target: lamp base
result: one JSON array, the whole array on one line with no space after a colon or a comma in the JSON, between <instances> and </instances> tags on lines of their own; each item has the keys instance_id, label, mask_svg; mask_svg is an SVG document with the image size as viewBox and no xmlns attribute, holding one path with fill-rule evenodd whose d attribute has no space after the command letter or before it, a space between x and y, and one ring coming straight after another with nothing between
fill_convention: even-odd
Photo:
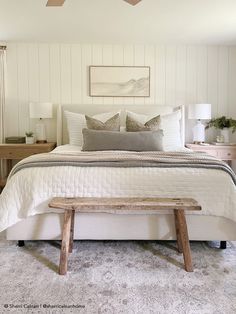
<instances>
[{"instance_id":1,"label":"lamp base","mask_svg":"<svg viewBox=\"0 0 236 314\"><path fill-rule=\"evenodd\" d=\"M36 143L45 143L47 142L46 137L46 133L45 126L43 122L43 121L40 120L40 122L36 124L35 128L36 130Z\"/></svg>"},{"instance_id":2,"label":"lamp base","mask_svg":"<svg viewBox=\"0 0 236 314\"><path fill-rule=\"evenodd\" d=\"M201 141L193 141L193 145L194 144L200 145L206 142Z\"/></svg>"},{"instance_id":3,"label":"lamp base","mask_svg":"<svg viewBox=\"0 0 236 314\"><path fill-rule=\"evenodd\" d=\"M47 140L37 140L36 143L39 144L47 143Z\"/></svg>"},{"instance_id":4,"label":"lamp base","mask_svg":"<svg viewBox=\"0 0 236 314\"><path fill-rule=\"evenodd\" d=\"M194 144L195 142L202 143L200 142L205 142L205 128L203 124L202 124L200 120L198 120L196 124L193 128L193 140Z\"/></svg>"}]
</instances>

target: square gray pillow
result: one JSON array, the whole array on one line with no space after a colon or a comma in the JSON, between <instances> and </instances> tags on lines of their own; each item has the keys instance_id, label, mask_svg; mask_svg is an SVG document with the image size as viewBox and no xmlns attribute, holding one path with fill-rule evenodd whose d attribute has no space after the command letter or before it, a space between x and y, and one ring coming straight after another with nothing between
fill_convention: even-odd
<instances>
[{"instance_id":1,"label":"square gray pillow","mask_svg":"<svg viewBox=\"0 0 236 314\"><path fill-rule=\"evenodd\" d=\"M96 151L113 150L136 151L162 151L162 142L163 132L162 130L152 131L130 132L104 131L91 130L87 129L83 129L83 151Z\"/></svg>"},{"instance_id":2,"label":"square gray pillow","mask_svg":"<svg viewBox=\"0 0 236 314\"><path fill-rule=\"evenodd\" d=\"M127 113L126 120L126 131L128 132L147 131L152 131L157 130L160 128L160 124L161 120L160 119L160 115L154 117L148 121L144 124L136 120Z\"/></svg>"},{"instance_id":3,"label":"square gray pillow","mask_svg":"<svg viewBox=\"0 0 236 314\"><path fill-rule=\"evenodd\" d=\"M88 129L97 130L117 131L120 131L120 116L118 112L117 114L112 117L105 122L103 122L97 119L90 117L86 115L85 116L87 127Z\"/></svg>"}]
</instances>

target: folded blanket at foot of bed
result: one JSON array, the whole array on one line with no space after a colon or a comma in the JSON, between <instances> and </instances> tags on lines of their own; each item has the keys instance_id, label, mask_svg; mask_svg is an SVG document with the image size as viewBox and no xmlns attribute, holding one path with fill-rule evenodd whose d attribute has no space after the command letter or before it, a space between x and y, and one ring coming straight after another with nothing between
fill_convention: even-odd
<instances>
[{"instance_id":1,"label":"folded blanket at foot of bed","mask_svg":"<svg viewBox=\"0 0 236 314\"><path fill-rule=\"evenodd\" d=\"M236 176L232 169L228 165L228 164L204 153L196 152L165 152L161 151L149 152L112 151L111 151L94 151L90 152L68 153L67 154L49 153L34 155L24 159L17 164L12 170L9 176L9 178L22 169L34 167L70 166L79 167L148 167L171 168L194 168L217 169L227 172L231 177L235 185L236 183Z\"/></svg>"}]
</instances>

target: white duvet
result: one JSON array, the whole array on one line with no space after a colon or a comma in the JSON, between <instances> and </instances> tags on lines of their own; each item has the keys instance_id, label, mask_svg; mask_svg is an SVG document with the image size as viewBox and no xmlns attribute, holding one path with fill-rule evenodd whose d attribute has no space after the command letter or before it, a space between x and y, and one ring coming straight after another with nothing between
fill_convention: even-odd
<instances>
[{"instance_id":1,"label":"white duvet","mask_svg":"<svg viewBox=\"0 0 236 314\"><path fill-rule=\"evenodd\" d=\"M134 196L167 197L193 197L202 205L202 212L195 214L222 216L236 221L236 188L230 176L221 170L174 168L153 168L145 167L123 168L101 167L76 167L64 166L62 167L26 168L16 173L8 182L0 197L0 232L8 227L29 216L52 211L47 205L51 198L57 196L62 196L71 197L75 196L102 197ZM62 153L73 152L80 150L77 146L65 145L56 148L54 152Z\"/></svg>"}]
</instances>

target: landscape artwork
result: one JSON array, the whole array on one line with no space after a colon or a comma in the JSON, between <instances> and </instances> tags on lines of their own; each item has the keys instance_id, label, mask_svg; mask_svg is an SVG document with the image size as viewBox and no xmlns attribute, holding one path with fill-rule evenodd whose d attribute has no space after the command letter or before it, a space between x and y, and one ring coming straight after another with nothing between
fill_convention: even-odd
<instances>
[{"instance_id":1,"label":"landscape artwork","mask_svg":"<svg viewBox=\"0 0 236 314\"><path fill-rule=\"evenodd\" d=\"M89 85L89 92L90 96L103 97L150 97L150 67L146 66L89 66L89 78L90 76Z\"/></svg>"}]
</instances>

